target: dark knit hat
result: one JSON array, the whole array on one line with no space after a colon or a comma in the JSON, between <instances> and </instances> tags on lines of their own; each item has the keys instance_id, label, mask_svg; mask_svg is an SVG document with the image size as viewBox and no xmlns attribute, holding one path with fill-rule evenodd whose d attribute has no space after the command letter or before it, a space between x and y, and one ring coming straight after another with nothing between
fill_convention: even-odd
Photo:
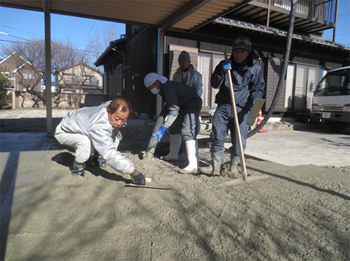
<instances>
[{"instance_id":1,"label":"dark knit hat","mask_svg":"<svg viewBox=\"0 0 350 261\"><path fill-rule=\"evenodd\" d=\"M190 56L188 52L184 51L183 50L179 56L178 61L182 61L180 60L186 61L190 63L191 63Z\"/></svg>"},{"instance_id":2,"label":"dark knit hat","mask_svg":"<svg viewBox=\"0 0 350 261\"><path fill-rule=\"evenodd\" d=\"M242 50L246 50L250 51L252 49L251 46L251 42L249 38L242 36L237 36L233 41L232 50L238 50L236 49Z\"/></svg>"}]
</instances>

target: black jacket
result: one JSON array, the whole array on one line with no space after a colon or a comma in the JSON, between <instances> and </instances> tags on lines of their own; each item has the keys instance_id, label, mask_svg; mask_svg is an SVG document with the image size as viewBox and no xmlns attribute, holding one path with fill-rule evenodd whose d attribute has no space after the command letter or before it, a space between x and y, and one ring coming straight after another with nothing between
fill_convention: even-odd
<instances>
[{"instance_id":1,"label":"black jacket","mask_svg":"<svg viewBox=\"0 0 350 261\"><path fill-rule=\"evenodd\" d=\"M246 60L246 64L243 68L237 69L234 68L232 61L231 62L232 68L231 72L234 91L235 101L237 106L244 108L252 105L252 101L257 98L261 98L264 94L265 84L261 67L258 64L258 55L252 50L250 54ZM227 74L223 72L222 67L224 61L221 61L216 67L211 77L211 86L214 88L221 88L216 96L215 101L218 105L223 104L231 103L230 87ZM231 55L231 59L233 59L233 55Z\"/></svg>"}]
</instances>

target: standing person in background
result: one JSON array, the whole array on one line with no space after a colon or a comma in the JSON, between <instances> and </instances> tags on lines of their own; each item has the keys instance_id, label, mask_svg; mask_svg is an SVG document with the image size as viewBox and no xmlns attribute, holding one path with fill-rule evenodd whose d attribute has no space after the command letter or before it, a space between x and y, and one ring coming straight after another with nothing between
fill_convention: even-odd
<instances>
[{"instance_id":1,"label":"standing person in background","mask_svg":"<svg viewBox=\"0 0 350 261\"><path fill-rule=\"evenodd\" d=\"M234 121L234 115L232 109L232 104L230 92L230 86L227 74L227 70L231 70L232 81L233 85L239 125L241 135L243 150L246 148L246 141L249 127L246 123L256 98L261 98L264 93L265 83L262 70L258 63L258 55L252 50L250 38L239 36L233 40L232 53L230 59L221 61L216 67L211 77L211 86L214 88L220 88L215 100L218 105L213 120L213 125L210 137L212 142L209 142L212 159L211 166L200 168L200 172L211 175L221 175L221 163L224 152L224 140L226 139L229 129L231 133L231 141L232 145L230 148L231 159L230 166L230 172L234 174L238 173L237 165L240 160L239 153L238 143L236 139L236 133Z\"/></svg>"},{"instance_id":2,"label":"standing person in background","mask_svg":"<svg viewBox=\"0 0 350 261\"><path fill-rule=\"evenodd\" d=\"M182 51L178 58L179 67L176 71L173 76L173 81L180 82L192 87L195 89L200 98L203 92L202 85L202 75L197 71L196 71L191 63L191 59L189 53L185 51ZM182 139L181 134L181 122L179 121L173 124L170 129L170 153L164 156L160 158L167 161L177 161ZM200 126L200 121L198 122L198 126ZM198 131L200 131L200 127L199 127Z\"/></svg>"},{"instance_id":3,"label":"standing person in background","mask_svg":"<svg viewBox=\"0 0 350 261\"><path fill-rule=\"evenodd\" d=\"M196 71L191 63L191 59L189 53L185 51L182 51L178 57L179 67L176 71L173 76L173 81L185 83L185 84L195 88L199 97L201 97L203 92L202 85L203 87L202 80L202 75L197 71Z\"/></svg>"}]
</instances>

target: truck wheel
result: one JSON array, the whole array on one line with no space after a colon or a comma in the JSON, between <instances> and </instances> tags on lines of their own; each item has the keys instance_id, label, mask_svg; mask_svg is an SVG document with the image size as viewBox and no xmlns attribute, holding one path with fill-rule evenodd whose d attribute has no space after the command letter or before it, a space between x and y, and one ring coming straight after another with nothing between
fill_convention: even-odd
<instances>
[{"instance_id":1,"label":"truck wheel","mask_svg":"<svg viewBox=\"0 0 350 261\"><path fill-rule=\"evenodd\" d=\"M345 126L342 122L338 122L334 121L325 120L325 127L329 130L334 133L338 133L342 132L345 128Z\"/></svg>"}]
</instances>

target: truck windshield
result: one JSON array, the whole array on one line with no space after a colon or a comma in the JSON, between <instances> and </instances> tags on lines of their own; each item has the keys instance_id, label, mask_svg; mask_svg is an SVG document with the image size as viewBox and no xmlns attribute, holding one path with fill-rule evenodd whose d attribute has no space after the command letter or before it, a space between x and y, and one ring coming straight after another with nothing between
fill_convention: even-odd
<instances>
[{"instance_id":1,"label":"truck windshield","mask_svg":"<svg viewBox=\"0 0 350 261\"><path fill-rule=\"evenodd\" d=\"M320 81L315 90L314 96L333 96L346 95L350 95L350 85L349 81L350 73L350 68L342 70L340 70L327 73L324 78Z\"/></svg>"}]
</instances>

